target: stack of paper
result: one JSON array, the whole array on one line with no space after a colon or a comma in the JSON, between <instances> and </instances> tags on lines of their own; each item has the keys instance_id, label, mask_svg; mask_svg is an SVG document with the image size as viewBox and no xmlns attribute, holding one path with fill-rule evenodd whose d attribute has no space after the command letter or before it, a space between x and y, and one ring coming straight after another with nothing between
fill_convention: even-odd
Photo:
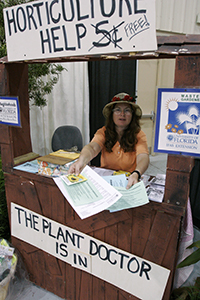
<instances>
[{"instance_id":1,"label":"stack of paper","mask_svg":"<svg viewBox=\"0 0 200 300\"><path fill-rule=\"evenodd\" d=\"M147 193L149 200L158 202L162 202L163 200L165 188L165 184L166 176L165 174L158 174L157 176L153 178L150 182L150 184L147 188Z\"/></svg>"},{"instance_id":2,"label":"stack of paper","mask_svg":"<svg viewBox=\"0 0 200 300\"><path fill-rule=\"evenodd\" d=\"M88 166L86 166L80 174L88 180L70 185L66 184L66 175L63 179L62 176L60 176L53 179L65 197L80 217L82 219L83 219L98 213L106 209L113 204L119 199L121 198L121 193L114 188Z\"/></svg>"}]
</instances>

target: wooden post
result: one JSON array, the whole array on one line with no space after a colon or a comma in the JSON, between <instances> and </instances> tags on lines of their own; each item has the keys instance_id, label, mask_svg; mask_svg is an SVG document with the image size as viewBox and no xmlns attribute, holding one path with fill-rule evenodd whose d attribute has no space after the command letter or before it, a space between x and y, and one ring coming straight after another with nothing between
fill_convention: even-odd
<instances>
[{"instance_id":1,"label":"wooden post","mask_svg":"<svg viewBox=\"0 0 200 300\"><path fill-rule=\"evenodd\" d=\"M190 173L194 165L194 158L190 156L178 155L168 155L168 160L167 164L166 177L165 193L164 202L165 202L185 207L189 196L189 183ZM174 88L195 88L200 86L200 56L178 56L176 59L175 76Z\"/></svg>"},{"instance_id":2,"label":"wooden post","mask_svg":"<svg viewBox=\"0 0 200 300\"><path fill-rule=\"evenodd\" d=\"M0 96L18 96L19 100L20 109L21 117L21 128L12 126L4 125L0 125L1 154L2 160L2 169L7 172L11 172L14 165L14 158L28 153L32 151L31 141L30 134L29 109L28 86L28 65L24 63L23 64L15 63L10 64L0 64Z\"/></svg>"}]
</instances>

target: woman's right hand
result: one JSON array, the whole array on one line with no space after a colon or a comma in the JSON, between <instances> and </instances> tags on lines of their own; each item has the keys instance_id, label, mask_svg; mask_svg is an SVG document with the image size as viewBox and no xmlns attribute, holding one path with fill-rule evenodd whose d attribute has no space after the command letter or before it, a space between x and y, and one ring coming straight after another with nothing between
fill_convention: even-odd
<instances>
[{"instance_id":1,"label":"woman's right hand","mask_svg":"<svg viewBox=\"0 0 200 300\"><path fill-rule=\"evenodd\" d=\"M77 161L73 163L70 167L68 171L68 174L74 174L78 176L85 166L101 151L101 147L95 142L90 142L88 145L84 146Z\"/></svg>"},{"instance_id":2,"label":"woman's right hand","mask_svg":"<svg viewBox=\"0 0 200 300\"><path fill-rule=\"evenodd\" d=\"M83 165L79 159L77 161L70 165L72 166L69 167L68 174L75 174L77 176L79 175L85 166L86 165Z\"/></svg>"}]
</instances>

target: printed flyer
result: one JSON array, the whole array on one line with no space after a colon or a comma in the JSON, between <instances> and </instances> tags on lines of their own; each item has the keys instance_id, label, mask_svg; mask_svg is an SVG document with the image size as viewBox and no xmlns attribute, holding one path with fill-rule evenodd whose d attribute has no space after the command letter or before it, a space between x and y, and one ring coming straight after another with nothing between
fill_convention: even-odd
<instances>
[{"instance_id":1,"label":"printed flyer","mask_svg":"<svg viewBox=\"0 0 200 300\"><path fill-rule=\"evenodd\" d=\"M155 137L154 152L164 152L174 154L180 154L194 156L200 156L200 140L199 136L200 118L200 89L158 89L158 96L157 111L156 124Z\"/></svg>"}]
</instances>

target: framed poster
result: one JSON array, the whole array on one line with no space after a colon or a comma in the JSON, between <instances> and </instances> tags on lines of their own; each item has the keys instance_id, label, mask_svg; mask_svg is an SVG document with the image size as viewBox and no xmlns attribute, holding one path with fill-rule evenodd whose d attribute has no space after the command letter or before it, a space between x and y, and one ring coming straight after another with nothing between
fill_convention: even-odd
<instances>
[{"instance_id":1,"label":"framed poster","mask_svg":"<svg viewBox=\"0 0 200 300\"><path fill-rule=\"evenodd\" d=\"M200 122L200 89L188 89L162 88L164 89L158 89L157 113L156 120L154 152L160 152L172 154L177 154L195 156L200 156L200 138L199 134Z\"/></svg>"},{"instance_id":2,"label":"framed poster","mask_svg":"<svg viewBox=\"0 0 200 300\"><path fill-rule=\"evenodd\" d=\"M8 125L17 126L21 127L20 113L18 97L11 97L4 96L0 97L0 124L4 124Z\"/></svg>"}]
</instances>

